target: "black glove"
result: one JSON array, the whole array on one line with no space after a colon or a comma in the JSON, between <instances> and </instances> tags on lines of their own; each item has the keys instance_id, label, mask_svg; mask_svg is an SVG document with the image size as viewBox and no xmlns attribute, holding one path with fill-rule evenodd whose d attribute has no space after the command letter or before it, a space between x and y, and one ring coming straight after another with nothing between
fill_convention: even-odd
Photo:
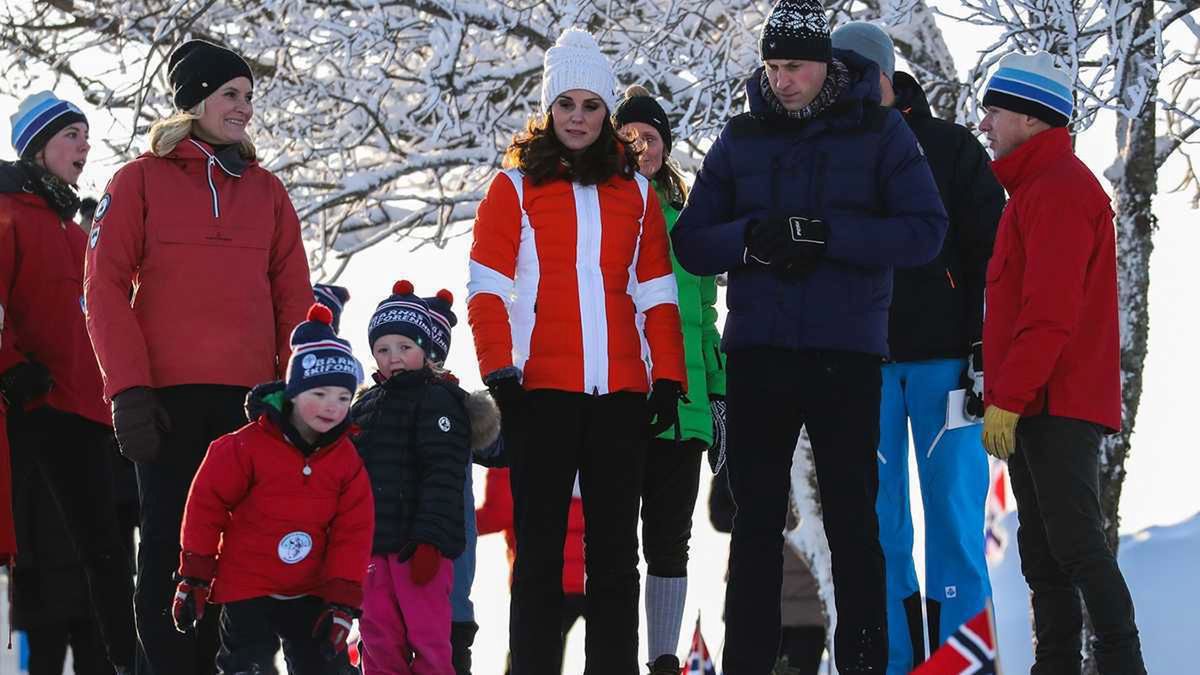
<instances>
[{"instance_id":1,"label":"black glove","mask_svg":"<svg viewBox=\"0 0 1200 675\"><path fill-rule=\"evenodd\" d=\"M679 427L678 404L684 398L681 383L671 380L660 379L654 381L648 401L651 423L651 436L655 437L673 426L675 427L676 441L680 440L681 432Z\"/></svg>"},{"instance_id":2,"label":"black glove","mask_svg":"<svg viewBox=\"0 0 1200 675\"><path fill-rule=\"evenodd\" d=\"M347 641L351 628L353 619L360 615L359 611L351 607L335 603L328 603L318 617L314 625L312 636L320 641L320 651L323 658L327 661L332 661L347 649Z\"/></svg>"},{"instance_id":3,"label":"black glove","mask_svg":"<svg viewBox=\"0 0 1200 675\"><path fill-rule=\"evenodd\" d=\"M176 576L178 583L172 604L172 616L175 628L179 633L186 634L191 633L204 615L211 588L209 582L201 579Z\"/></svg>"},{"instance_id":4,"label":"black glove","mask_svg":"<svg viewBox=\"0 0 1200 675\"><path fill-rule=\"evenodd\" d=\"M777 275L784 278L797 278L808 274L824 254L827 245L828 229L824 221L816 217L798 213L773 212L766 220L753 223L747 233L747 258L768 264Z\"/></svg>"},{"instance_id":5,"label":"black glove","mask_svg":"<svg viewBox=\"0 0 1200 675\"><path fill-rule=\"evenodd\" d=\"M501 423L504 424L507 418L519 415L524 402L526 392L519 380L518 374L514 371L513 373L491 378L486 383L491 395L501 412Z\"/></svg>"},{"instance_id":6,"label":"black glove","mask_svg":"<svg viewBox=\"0 0 1200 675\"><path fill-rule=\"evenodd\" d=\"M157 459L162 442L163 435L171 430L170 420L166 410L158 399L153 390L147 387L134 387L117 394L112 401L112 410L114 431L123 455L134 462L151 462Z\"/></svg>"},{"instance_id":7,"label":"black glove","mask_svg":"<svg viewBox=\"0 0 1200 675\"><path fill-rule=\"evenodd\" d=\"M966 391L964 403L964 413L967 418L978 421L983 419L985 408L983 399L984 393L984 380L982 342L975 342L971 347L971 352L968 358L967 365L961 378L961 385Z\"/></svg>"},{"instance_id":8,"label":"black glove","mask_svg":"<svg viewBox=\"0 0 1200 675\"><path fill-rule=\"evenodd\" d=\"M15 410L20 410L29 402L45 396L53 388L54 380L49 370L41 364L35 361L23 361L11 367L0 376L0 393L7 402L10 409Z\"/></svg>"},{"instance_id":9,"label":"black glove","mask_svg":"<svg viewBox=\"0 0 1200 675\"><path fill-rule=\"evenodd\" d=\"M717 475L725 464L726 458L726 402L723 396L715 395L710 397L710 409L713 421L713 441L707 452L708 463L713 474Z\"/></svg>"}]
</instances>

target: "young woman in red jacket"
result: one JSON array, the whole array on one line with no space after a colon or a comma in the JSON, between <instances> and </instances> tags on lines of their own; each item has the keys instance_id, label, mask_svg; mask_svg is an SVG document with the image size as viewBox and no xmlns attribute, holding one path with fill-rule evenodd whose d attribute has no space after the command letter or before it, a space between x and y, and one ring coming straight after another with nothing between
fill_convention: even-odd
<instances>
[{"instance_id":1,"label":"young woman in red jacket","mask_svg":"<svg viewBox=\"0 0 1200 675\"><path fill-rule=\"evenodd\" d=\"M362 370L348 343L333 334L331 310L317 303L292 334L293 349L286 381L255 386L246 403L250 424L213 442L192 484L185 511L180 540L182 551L171 613L180 633L191 633L209 601L222 605L220 625L221 646L216 662L220 673L272 672L281 640L291 675L339 675L348 665L345 652L350 625L360 609L374 526L374 504L368 475L348 435L351 425L348 416L354 390L362 383Z\"/></svg>"},{"instance_id":2,"label":"young woman in red jacket","mask_svg":"<svg viewBox=\"0 0 1200 675\"><path fill-rule=\"evenodd\" d=\"M281 181L259 165L245 129L253 114L251 69L239 55L215 44L194 40L176 47L168 62L174 103L180 112L151 126L149 151L118 170L97 207L88 247L84 285L88 329L104 381L104 397L112 402L112 419L123 454L136 462L141 503L140 545L135 606L138 634L153 673L183 675L211 672L216 646L216 620L208 619L194 635L180 636L169 621L168 605L179 548L179 531L187 490L210 442L244 424L243 402L251 385L281 378L289 356L288 337L314 300L297 217Z\"/></svg>"},{"instance_id":3,"label":"young woman in red jacket","mask_svg":"<svg viewBox=\"0 0 1200 675\"><path fill-rule=\"evenodd\" d=\"M112 664L119 670L132 667L135 644L130 603L131 588L128 555L119 539L108 453L112 442L111 420L101 395L101 380L86 329L83 307L83 260L88 236L73 222L80 202L74 188L90 152L87 120L79 108L47 91L27 97L13 116L13 143L20 160L0 163L0 305L4 306L3 333L0 342L0 391L7 409L8 439L18 462L37 466L62 515L64 524L83 562L93 609Z\"/></svg>"},{"instance_id":4,"label":"young woman in red jacket","mask_svg":"<svg viewBox=\"0 0 1200 675\"><path fill-rule=\"evenodd\" d=\"M513 578L510 643L515 673L558 673L561 659L562 549L572 486L579 473L588 541L604 542L587 549L587 674L631 675L637 672L638 576L637 530L641 480L648 438L677 423L677 404L686 383L680 320L664 222L657 196L638 171L636 151L620 141L609 114L615 109L615 80L609 63L589 33L569 28L546 53L542 87L542 112L513 140L504 159L508 169L494 179L477 212L470 261L468 311L483 377L501 408L506 448L510 449L517 553Z\"/></svg>"}]
</instances>

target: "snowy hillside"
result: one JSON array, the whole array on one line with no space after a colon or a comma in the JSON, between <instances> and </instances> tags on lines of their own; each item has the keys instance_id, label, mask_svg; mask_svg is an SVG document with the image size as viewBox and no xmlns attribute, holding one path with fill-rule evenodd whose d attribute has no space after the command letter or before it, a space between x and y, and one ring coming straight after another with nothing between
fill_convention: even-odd
<instances>
[{"instance_id":1,"label":"snowy hillside","mask_svg":"<svg viewBox=\"0 0 1200 675\"><path fill-rule=\"evenodd\" d=\"M1184 522L1169 526L1152 527L1121 538L1119 563L1131 588L1148 672L1172 675L1197 672L1194 646L1197 624L1193 611L1200 603L1200 578L1196 575L1200 561L1200 512ZM1016 548L1016 513L1011 513L1004 521L1010 535L1010 545L1002 561L990 568L1003 673L1028 673L1032 663L1030 612L1026 585L1021 575Z\"/></svg>"}]
</instances>

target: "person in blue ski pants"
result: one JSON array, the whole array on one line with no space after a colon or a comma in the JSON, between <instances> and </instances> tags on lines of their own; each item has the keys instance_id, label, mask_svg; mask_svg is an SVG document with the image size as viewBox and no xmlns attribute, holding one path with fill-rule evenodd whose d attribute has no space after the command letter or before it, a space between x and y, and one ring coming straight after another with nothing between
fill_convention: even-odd
<instances>
[{"instance_id":1,"label":"person in blue ski pants","mask_svg":"<svg viewBox=\"0 0 1200 675\"><path fill-rule=\"evenodd\" d=\"M969 389L970 416L983 417L982 322L986 272L1005 195L990 169L986 152L967 128L933 116L922 88L912 76L895 70L895 50L891 39L877 25L851 21L832 32L833 47L851 51L879 65L882 104L899 110L923 149L950 220L940 255L923 266L895 270L892 303L889 314L889 362L883 367L877 510L887 575L888 675L904 675L926 658L925 637L927 629L931 651L982 609L991 593L985 558L984 515L989 473L978 424L947 431L947 401L950 390ZM926 600L923 606L912 554L914 536L909 491L909 428L910 424L925 518Z\"/></svg>"}]
</instances>

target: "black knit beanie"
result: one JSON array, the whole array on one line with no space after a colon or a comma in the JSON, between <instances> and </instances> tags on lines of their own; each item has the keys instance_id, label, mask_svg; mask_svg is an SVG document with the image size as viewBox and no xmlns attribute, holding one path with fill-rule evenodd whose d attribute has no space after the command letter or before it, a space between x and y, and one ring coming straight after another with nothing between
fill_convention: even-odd
<instances>
[{"instance_id":1,"label":"black knit beanie","mask_svg":"<svg viewBox=\"0 0 1200 675\"><path fill-rule=\"evenodd\" d=\"M177 47L169 57L168 66L168 76L174 94L172 99L179 110L190 110L214 92L222 85L238 77L245 77L253 81L253 75L246 61L234 51L207 41L197 39L188 41Z\"/></svg>"},{"instance_id":2,"label":"black knit beanie","mask_svg":"<svg viewBox=\"0 0 1200 675\"><path fill-rule=\"evenodd\" d=\"M829 62L833 59L829 25L823 4L818 0L780 0L773 8L767 20L760 41L761 56L764 61L773 59Z\"/></svg>"},{"instance_id":3,"label":"black knit beanie","mask_svg":"<svg viewBox=\"0 0 1200 675\"><path fill-rule=\"evenodd\" d=\"M658 133L664 144L663 158L670 157L673 141L669 120L663 108L652 96L632 96L622 100L615 113L616 126L619 128L629 123L636 122L647 124L654 128Z\"/></svg>"}]
</instances>

